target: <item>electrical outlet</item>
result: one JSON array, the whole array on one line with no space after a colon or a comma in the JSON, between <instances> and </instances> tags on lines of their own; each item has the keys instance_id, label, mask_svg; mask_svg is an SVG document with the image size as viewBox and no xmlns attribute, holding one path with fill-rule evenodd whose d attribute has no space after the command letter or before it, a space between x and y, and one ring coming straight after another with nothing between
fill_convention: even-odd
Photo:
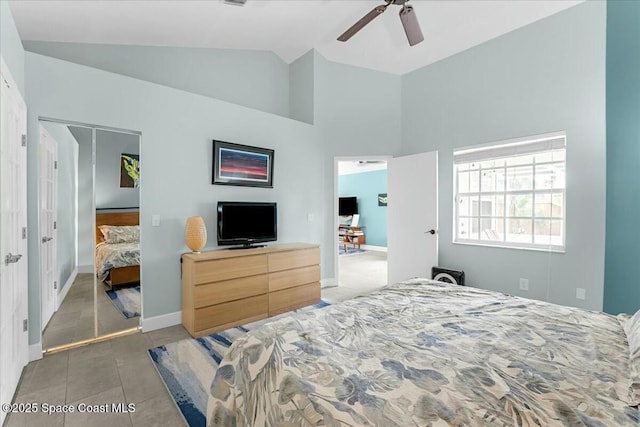
<instances>
[{"instance_id":1,"label":"electrical outlet","mask_svg":"<svg viewBox=\"0 0 640 427\"><path fill-rule=\"evenodd\" d=\"M586 290L583 288L576 288L576 299L585 300L586 298Z\"/></svg>"},{"instance_id":2,"label":"electrical outlet","mask_svg":"<svg viewBox=\"0 0 640 427\"><path fill-rule=\"evenodd\" d=\"M522 290L528 291L529 289L529 283L528 279L524 278L520 278L519 281L519 289Z\"/></svg>"},{"instance_id":3,"label":"electrical outlet","mask_svg":"<svg viewBox=\"0 0 640 427\"><path fill-rule=\"evenodd\" d=\"M152 215L152 226L156 226L154 227L160 226L160 215L156 214Z\"/></svg>"},{"instance_id":4,"label":"electrical outlet","mask_svg":"<svg viewBox=\"0 0 640 427\"><path fill-rule=\"evenodd\" d=\"M313 222L314 220L314 214L312 213L308 213L307 217L307 221L309 222Z\"/></svg>"}]
</instances>

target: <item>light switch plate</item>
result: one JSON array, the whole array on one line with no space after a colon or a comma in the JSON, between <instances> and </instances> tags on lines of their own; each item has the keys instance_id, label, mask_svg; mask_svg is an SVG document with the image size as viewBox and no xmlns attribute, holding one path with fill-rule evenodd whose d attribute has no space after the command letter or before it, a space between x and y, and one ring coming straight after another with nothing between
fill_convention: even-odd
<instances>
[{"instance_id":1,"label":"light switch plate","mask_svg":"<svg viewBox=\"0 0 640 427\"><path fill-rule=\"evenodd\" d=\"M523 290L528 291L529 289L529 280L525 278L520 278L519 281L519 286L520 290Z\"/></svg>"},{"instance_id":2,"label":"light switch plate","mask_svg":"<svg viewBox=\"0 0 640 427\"><path fill-rule=\"evenodd\" d=\"M154 227L160 226L160 215L156 214L152 215L152 226L156 226Z\"/></svg>"}]
</instances>

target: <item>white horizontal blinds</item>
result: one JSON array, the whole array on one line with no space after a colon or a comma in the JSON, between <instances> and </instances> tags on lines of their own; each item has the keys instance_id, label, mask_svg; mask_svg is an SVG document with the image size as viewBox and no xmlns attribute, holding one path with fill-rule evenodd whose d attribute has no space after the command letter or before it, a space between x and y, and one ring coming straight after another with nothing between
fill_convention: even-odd
<instances>
[{"instance_id":1,"label":"white horizontal blinds","mask_svg":"<svg viewBox=\"0 0 640 427\"><path fill-rule=\"evenodd\" d=\"M537 138L529 140L511 142L474 147L465 148L454 151L454 165L462 164L513 157L517 156L538 154L566 148L566 136L563 134L551 137Z\"/></svg>"}]
</instances>

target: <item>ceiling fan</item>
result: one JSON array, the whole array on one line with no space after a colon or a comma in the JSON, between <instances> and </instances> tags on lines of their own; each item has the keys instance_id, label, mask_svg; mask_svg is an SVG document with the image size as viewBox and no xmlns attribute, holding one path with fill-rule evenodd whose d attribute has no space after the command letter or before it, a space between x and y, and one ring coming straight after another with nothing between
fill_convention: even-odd
<instances>
[{"instance_id":1,"label":"ceiling fan","mask_svg":"<svg viewBox=\"0 0 640 427\"><path fill-rule=\"evenodd\" d=\"M385 0L386 4L382 5L376 7L368 13L342 34L337 40L344 42L348 40L375 18L384 12L390 4L401 6L399 15L407 37L410 46L413 46L423 41L424 38L421 30L413 7L407 4L408 0Z\"/></svg>"}]
</instances>

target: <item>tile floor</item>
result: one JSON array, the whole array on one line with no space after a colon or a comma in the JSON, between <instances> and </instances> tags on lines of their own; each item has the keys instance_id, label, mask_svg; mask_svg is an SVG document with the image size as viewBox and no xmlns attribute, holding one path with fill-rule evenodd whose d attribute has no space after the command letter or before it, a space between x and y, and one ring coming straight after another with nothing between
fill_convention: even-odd
<instances>
[{"instance_id":1,"label":"tile floor","mask_svg":"<svg viewBox=\"0 0 640 427\"><path fill-rule=\"evenodd\" d=\"M46 356L42 359L28 364L25 369L14 402L30 402L54 404L72 404L76 406L81 403L89 405L120 403L135 403L135 413L105 413L29 414L10 414L5 423L6 427L32 427L45 426L49 427L74 426L183 426L184 422L148 356L147 349L190 337L181 325L145 333L139 333Z\"/></svg>"},{"instance_id":2,"label":"tile floor","mask_svg":"<svg viewBox=\"0 0 640 427\"><path fill-rule=\"evenodd\" d=\"M146 333L138 333L46 356L42 359L28 364L24 371L14 402L56 405L72 404L77 408L79 404L98 405L116 403L135 404L135 412L123 413L97 413L9 414L4 427L74 427L129 426L133 427L166 426L184 426L184 421L148 356L147 349L188 338L188 333L179 325ZM367 252L362 254L340 257L341 276L345 286L322 289L322 297L336 302L377 289L386 283L386 253Z\"/></svg>"},{"instance_id":3,"label":"tile floor","mask_svg":"<svg viewBox=\"0 0 640 427\"><path fill-rule=\"evenodd\" d=\"M66 344L94 337L93 273L78 274L61 306L53 315L44 332L43 339L44 348ZM97 302L98 320L98 333L102 335L135 327L139 325L139 317L127 319L122 314L113 304L104 291L110 288L98 282Z\"/></svg>"}]
</instances>

